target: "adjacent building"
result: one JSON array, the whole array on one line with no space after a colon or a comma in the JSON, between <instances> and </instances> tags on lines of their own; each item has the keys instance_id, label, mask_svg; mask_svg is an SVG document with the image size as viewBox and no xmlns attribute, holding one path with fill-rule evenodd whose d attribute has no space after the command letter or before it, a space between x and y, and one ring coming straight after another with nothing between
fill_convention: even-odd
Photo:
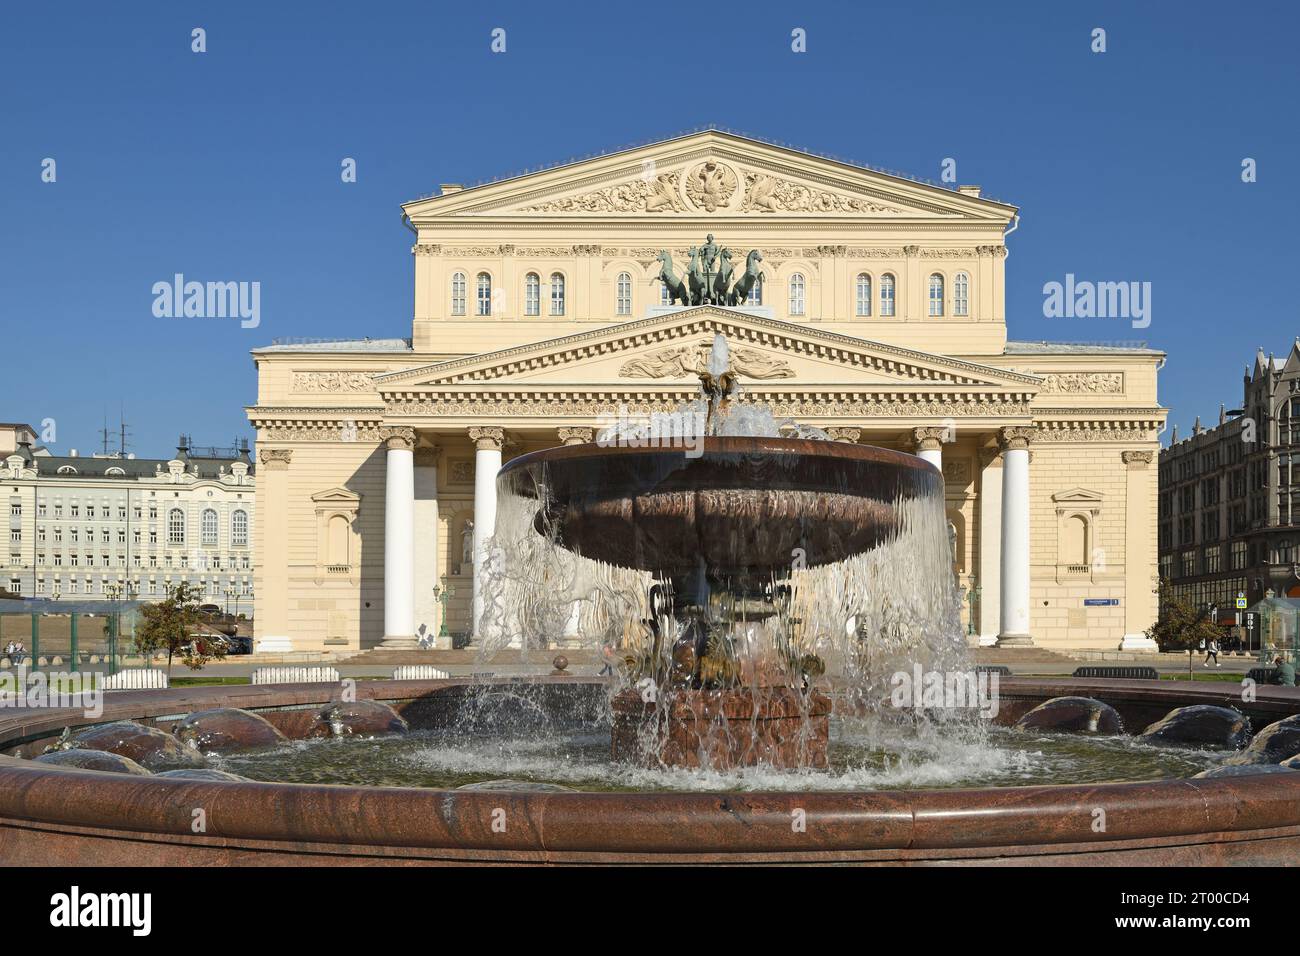
<instances>
[{"instance_id":1,"label":"adjacent building","mask_svg":"<svg viewBox=\"0 0 1300 956\"><path fill-rule=\"evenodd\" d=\"M1260 352L1244 374L1241 408L1221 411L1218 424L1206 429L1197 418L1191 435L1181 439L1174 428L1169 446L1159 454L1159 557L1161 578L1171 583L1175 593L1199 605L1218 605L1222 619L1231 616L1239 593L1252 607L1271 590L1277 597L1300 597L1300 343L1299 339L1284 359Z\"/></svg>"},{"instance_id":2,"label":"adjacent building","mask_svg":"<svg viewBox=\"0 0 1300 956\"><path fill-rule=\"evenodd\" d=\"M259 392L246 414L257 432L260 489L255 542L257 648L269 651L410 647L423 637L473 632L473 599L496 510L496 472L508 458L557 444L586 442L623 407L635 414L672 410L697 392L696 368L716 333L727 338L747 400L828 431L838 439L903 449L930 459L944 474L956 574L966 596L964 625L983 643L1087 647L1150 646L1142 634L1156 616L1155 458L1166 412L1156 401L1161 352L1139 347L1008 341L1005 306L1006 237L1018 211L970 186L949 189L734 135L710 130L470 188L451 185L402 207L413 241L414 313L410 336L353 340L276 344L254 350ZM729 250L733 268L759 273L743 303L683 306L665 290L704 248Z\"/></svg>"},{"instance_id":3,"label":"adjacent building","mask_svg":"<svg viewBox=\"0 0 1300 956\"><path fill-rule=\"evenodd\" d=\"M0 488L8 506L8 557L0 571L0 587L24 597L73 600L131 598L146 601L165 597L167 585L187 582L200 591L204 600L235 612L251 613L254 599L255 507L254 469L247 443L232 448L199 448L183 435L172 458L149 459L118 455L58 456L37 444L37 433L28 424L0 424Z\"/></svg>"}]
</instances>

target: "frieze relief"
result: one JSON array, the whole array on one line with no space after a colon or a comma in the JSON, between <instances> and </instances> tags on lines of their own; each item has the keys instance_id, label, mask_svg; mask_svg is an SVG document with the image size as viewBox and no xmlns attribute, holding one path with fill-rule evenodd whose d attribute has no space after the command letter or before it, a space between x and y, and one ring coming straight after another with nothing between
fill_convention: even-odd
<instances>
[{"instance_id":1,"label":"frieze relief","mask_svg":"<svg viewBox=\"0 0 1300 956\"><path fill-rule=\"evenodd\" d=\"M378 369L371 371L297 371L293 373L291 388L294 392L319 393L373 392L376 388L371 376L384 373L387 369Z\"/></svg>"},{"instance_id":2,"label":"frieze relief","mask_svg":"<svg viewBox=\"0 0 1300 956\"><path fill-rule=\"evenodd\" d=\"M1071 373L1049 373L1044 375L1044 382L1041 392L1046 394L1119 394L1123 392L1123 373L1088 373L1075 372Z\"/></svg>"}]
</instances>

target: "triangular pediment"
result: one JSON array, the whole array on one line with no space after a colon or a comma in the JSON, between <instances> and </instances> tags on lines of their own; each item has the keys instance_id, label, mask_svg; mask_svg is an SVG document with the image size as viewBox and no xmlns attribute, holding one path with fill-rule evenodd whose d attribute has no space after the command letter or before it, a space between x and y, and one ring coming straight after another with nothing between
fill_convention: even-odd
<instances>
[{"instance_id":1,"label":"triangular pediment","mask_svg":"<svg viewBox=\"0 0 1300 956\"><path fill-rule=\"evenodd\" d=\"M355 503L359 502L361 497L359 494L342 487L335 487L311 495L311 500L317 504L328 504Z\"/></svg>"},{"instance_id":2,"label":"triangular pediment","mask_svg":"<svg viewBox=\"0 0 1300 956\"><path fill-rule=\"evenodd\" d=\"M1059 507L1071 505L1084 506L1099 505L1103 499L1103 493L1081 487L1075 487L1052 495L1052 500Z\"/></svg>"},{"instance_id":3,"label":"triangular pediment","mask_svg":"<svg viewBox=\"0 0 1300 956\"><path fill-rule=\"evenodd\" d=\"M489 217L560 218L600 215L692 220L740 217L779 220L835 217L861 219L1009 222L1017 210L1009 205L860 166L716 130L708 130L403 204L404 210L416 226L448 218Z\"/></svg>"},{"instance_id":4,"label":"triangular pediment","mask_svg":"<svg viewBox=\"0 0 1300 956\"><path fill-rule=\"evenodd\" d=\"M793 386L804 390L818 386L941 391L991 391L1030 396L1041 388L1042 378L774 319L738 309L705 306L677 309L636 321L374 377L380 394L461 387L504 386L553 390L574 387L660 388L698 385L698 370L716 334L727 340L733 365L743 386L752 389Z\"/></svg>"}]
</instances>

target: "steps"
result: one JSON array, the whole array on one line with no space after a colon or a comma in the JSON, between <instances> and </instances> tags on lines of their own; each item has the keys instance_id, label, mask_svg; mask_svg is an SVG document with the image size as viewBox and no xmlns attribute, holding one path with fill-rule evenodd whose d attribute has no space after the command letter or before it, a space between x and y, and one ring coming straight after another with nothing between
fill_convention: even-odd
<instances>
[{"instance_id":1,"label":"steps","mask_svg":"<svg viewBox=\"0 0 1300 956\"><path fill-rule=\"evenodd\" d=\"M981 647L974 650L974 657L977 664L1000 664L1013 665L1042 664L1073 665L1077 664L1076 658L1043 648L1033 647Z\"/></svg>"}]
</instances>

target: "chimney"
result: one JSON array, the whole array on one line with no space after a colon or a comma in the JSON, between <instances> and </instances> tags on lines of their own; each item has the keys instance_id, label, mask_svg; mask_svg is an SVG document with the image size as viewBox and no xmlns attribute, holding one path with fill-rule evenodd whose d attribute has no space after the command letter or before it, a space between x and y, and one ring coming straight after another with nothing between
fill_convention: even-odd
<instances>
[{"instance_id":1,"label":"chimney","mask_svg":"<svg viewBox=\"0 0 1300 956\"><path fill-rule=\"evenodd\" d=\"M440 184L440 189L441 195L449 195L463 190L463 184L447 183L449 184Z\"/></svg>"},{"instance_id":2,"label":"chimney","mask_svg":"<svg viewBox=\"0 0 1300 956\"><path fill-rule=\"evenodd\" d=\"M980 198L981 192L981 185L959 185L957 190L960 194L974 198Z\"/></svg>"}]
</instances>

